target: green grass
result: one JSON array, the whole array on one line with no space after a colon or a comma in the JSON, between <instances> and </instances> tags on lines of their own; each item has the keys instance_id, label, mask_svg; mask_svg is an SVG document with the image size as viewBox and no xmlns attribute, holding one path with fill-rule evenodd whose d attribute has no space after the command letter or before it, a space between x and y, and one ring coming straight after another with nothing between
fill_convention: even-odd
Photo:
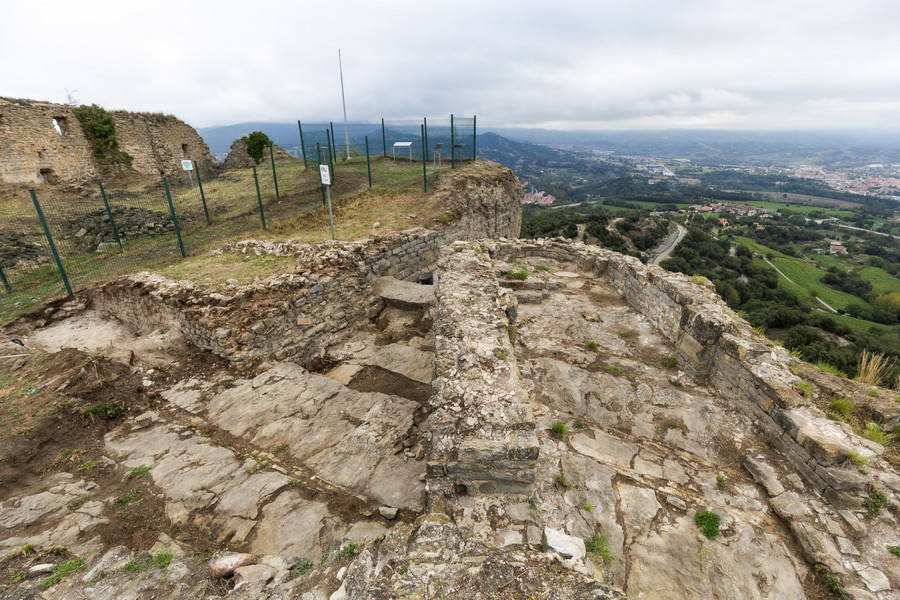
<instances>
[{"instance_id":1,"label":"green grass","mask_svg":"<svg viewBox=\"0 0 900 600\"><path fill-rule=\"evenodd\" d=\"M866 519L872 519L879 515L881 511L888 503L888 497L883 493L876 490L869 490L869 498L863 501L863 505L866 510Z\"/></svg>"},{"instance_id":2,"label":"green grass","mask_svg":"<svg viewBox=\"0 0 900 600\"><path fill-rule=\"evenodd\" d=\"M523 268L518 271L514 271L510 270L506 272L506 278L513 279L523 281L527 279L529 273L526 268Z\"/></svg>"},{"instance_id":3,"label":"green grass","mask_svg":"<svg viewBox=\"0 0 900 600\"><path fill-rule=\"evenodd\" d=\"M793 286L788 282L780 280L779 284L793 292L801 298L810 300L814 297L810 292L814 290L820 298L834 308L843 311L849 304L865 302L855 296L841 291L835 290L819 281L825 275L824 271L801 259L786 257L776 257L772 261L781 271L797 285Z\"/></svg>"},{"instance_id":4,"label":"green grass","mask_svg":"<svg viewBox=\"0 0 900 600\"><path fill-rule=\"evenodd\" d=\"M78 467L79 472L87 472L103 464L102 460L94 460L86 462Z\"/></svg>"},{"instance_id":5,"label":"green grass","mask_svg":"<svg viewBox=\"0 0 900 600\"><path fill-rule=\"evenodd\" d=\"M345 558L350 558L355 557L361 547L361 544L354 542L349 542L335 554L338 559Z\"/></svg>"},{"instance_id":6,"label":"green grass","mask_svg":"<svg viewBox=\"0 0 900 600\"><path fill-rule=\"evenodd\" d=\"M46 590L54 585L70 574L76 572L85 568L85 558L78 558L64 561L53 567L51 576L42 580L39 586L41 590Z\"/></svg>"},{"instance_id":7,"label":"green grass","mask_svg":"<svg viewBox=\"0 0 900 600\"><path fill-rule=\"evenodd\" d=\"M167 568L174 558L174 554L166 549L162 549L146 559L135 559L125 564L121 569L127 573L136 574L144 572L154 567L161 570Z\"/></svg>"},{"instance_id":8,"label":"green grass","mask_svg":"<svg viewBox=\"0 0 900 600\"><path fill-rule=\"evenodd\" d=\"M850 415L854 407L854 403L852 399L841 397L833 397L830 403L830 409L834 412L839 414L845 417Z\"/></svg>"},{"instance_id":9,"label":"green grass","mask_svg":"<svg viewBox=\"0 0 900 600\"><path fill-rule=\"evenodd\" d=\"M595 534L584 540L586 552L598 555L601 559L604 565L611 565L616 559L610 547L608 537L604 535Z\"/></svg>"},{"instance_id":10,"label":"green grass","mask_svg":"<svg viewBox=\"0 0 900 600\"><path fill-rule=\"evenodd\" d=\"M624 374L626 370L624 367L617 366L611 365L604 365L603 369L605 372L615 376L620 376Z\"/></svg>"},{"instance_id":11,"label":"green grass","mask_svg":"<svg viewBox=\"0 0 900 600\"><path fill-rule=\"evenodd\" d=\"M893 276L879 267L870 266L857 270L858 275L872 284L873 292L876 296L891 292L896 292L900 293L900 279Z\"/></svg>"},{"instance_id":12,"label":"green grass","mask_svg":"<svg viewBox=\"0 0 900 600\"><path fill-rule=\"evenodd\" d=\"M554 478L554 482L559 486L563 488L567 488L571 487L571 483L568 480L564 473L559 472Z\"/></svg>"},{"instance_id":13,"label":"green grass","mask_svg":"<svg viewBox=\"0 0 900 600\"><path fill-rule=\"evenodd\" d=\"M551 431L556 438L562 438L570 433L571 431L567 424L561 421L555 421L551 427Z\"/></svg>"}]
</instances>

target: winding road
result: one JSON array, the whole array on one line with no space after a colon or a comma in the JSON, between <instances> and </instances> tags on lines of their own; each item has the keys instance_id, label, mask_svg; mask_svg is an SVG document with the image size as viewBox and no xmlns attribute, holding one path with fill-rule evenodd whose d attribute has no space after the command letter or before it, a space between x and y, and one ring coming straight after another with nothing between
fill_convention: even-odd
<instances>
[{"instance_id":1,"label":"winding road","mask_svg":"<svg viewBox=\"0 0 900 600\"><path fill-rule=\"evenodd\" d=\"M687 232L686 228L680 224L677 224L677 230L668 237L658 249L661 249L659 254L652 260L650 264L657 265L668 257L677 245L683 239Z\"/></svg>"}]
</instances>

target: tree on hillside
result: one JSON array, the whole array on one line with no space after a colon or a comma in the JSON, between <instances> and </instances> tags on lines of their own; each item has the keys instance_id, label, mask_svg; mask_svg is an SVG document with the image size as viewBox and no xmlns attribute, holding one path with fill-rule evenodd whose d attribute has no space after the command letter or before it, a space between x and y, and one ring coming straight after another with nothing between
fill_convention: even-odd
<instances>
[{"instance_id":1,"label":"tree on hillside","mask_svg":"<svg viewBox=\"0 0 900 600\"><path fill-rule=\"evenodd\" d=\"M248 153L254 160L256 164L259 164L269 143L269 138L263 131L255 131L246 136L246 149Z\"/></svg>"}]
</instances>

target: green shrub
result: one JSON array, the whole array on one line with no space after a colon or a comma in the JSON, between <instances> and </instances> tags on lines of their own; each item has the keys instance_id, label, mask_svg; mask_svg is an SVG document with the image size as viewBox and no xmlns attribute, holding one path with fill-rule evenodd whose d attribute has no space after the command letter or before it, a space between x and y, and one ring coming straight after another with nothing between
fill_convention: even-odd
<instances>
[{"instance_id":1,"label":"green shrub","mask_svg":"<svg viewBox=\"0 0 900 600\"><path fill-rule=\"evenodd\" d=\"M594 341L587 341L586 344L587 349L594 351L598 351L598 344Z\"/></svg>"},{"instance_id":2,"label":"green shrub","mask_svg":"<svg viewBox=\"0 0 900 600\"><path fill-rule=\"evenodd\" d=\"M528 273L527 269L523 267L523 268L518 271L514 271L510 270L506 272L506 276L511 279L514 279L523 281L527 279Z\"/></svg>"},{"instance_id":3,"label":"green shrub","mask_svg":"<svg viewBox=\"0 0 900 600\"><path fill-rule=\"evenodd\" d=\"M617 376L623 375L626 369L624 367L609 365L605 365L603 368L604 371L612 375Z\"/></svg>"},{"instance_id":4,"label":"green shrub","mask_svg":"<svg viewBox=\"0 0 900 600\"><path fill-rule=\"evenodd\" d=\"M110 419L118 418L124 415L126 411L125 404L119 403L108 402L94 404L87 408L82 412L82 416L93 419L96 416L101 416Z\"/></svg>"},{"instance_id":5,"label":"green shrub","mask_svg":"<svg viewBox=\"0 0 900 600\"><path fill-rule=\"evenodd\" d=\"M823 582L826 588L835 594L840 595L842 594L844 589L841 578L827 567L821 564L817 564L815 567L815 572L823 578Z\"/></svg>"},{"instance_id":6,"label":"green shrub","mask_svg":"<svg viewBox=\"0 0 900 600\"><path fill-rule=\"evenodd\" d=\"M678 363L677 359L673 357L667 357L660 361L662 366L668 368L673 368L677 367Z\"/></svg>"},{"instance_id":7,"label":"green shrub","mask_svg":"<svg viewBox=\"0 0 900 600\"><path fill-rule=\"evenodd\" d=\"M120 151L116 135L114 122L109 112L95 104L90 106L82 105L72 110L81 125L86 137L90 143L95 157L105 159L113 163L122 163L130 167L134 159L124 151Z\"/></svg>"},{"instance_id":8,"label":"green shrub","mask_svg":"<svg viewBox=\"0 0 900 600\"><path fill-rule=\"evenodd\" d=\"M269 144L269 138L263 131L254 131L248 135L245 139L247 153L248 153L258 166Z\"/></svg>"},{"instance_id":9,"label":"green shrub","mask_svg":"<svg viewBox=\"0 0 900 600\"><path fill-rule=\"evenodd\" d=\"M899 558L900 558L900 546L890 546L888 549L890 553L891 553Z\"/></svg>"},{"instance_id":10,"label":"green shrub","mask_svg":"<svg viewBox=\"0 0 900 600\"><path fill-rule=\"evenodd\" d=\"M704 510L699 512L695 513L694 519L702 535L711 540L719 536L720 516L713 512L708 510Z\"/></svg>"},{"instance_id":11,"label":"green shrub","mask_svg":"<svg viewBox=\"0 0 900 600\"><path fill-rule=\"evenodd\" d=\"M563 488L567 488L571 487L571 483L567 479L564 473L559 473L555 476L554 480L556 484Z\"/></svg>"},{"instance_id":12,"label":"green shrub","mask_svg":"<svg viewBox=\"0 0 900 600\"><path fill-rule=\"evenodd\" d=\"M87 472L94 468L99 466L102 464L102 460L94 460L86 462L79 466L79 472Z\"/></svg>"},{"instance_id":13,"label":"green shrub","mask_svg":"<svg viewBox=\"0 0 900 600\"><path fill-rule=\"evenodd\" d=\"M336 554L337 558L351 558L355 556L358 552L361 546L359 543L354 542L350 542L342 548Z\"/></svg>"},{"instance_id":14,"label":"green shrub","mask_svg":"<svg viewBox=\"0 0 900 600\"><path fill-rule=\"evenodd\" d=\"M890 434L885 432L878 423L872 422L867 422L863 433L865 437L883 446L891 444L895 436L894 434Z\"/></svg>"},{"instance_id":15,"label":"green shrub","mask_svg":"<svg viewBox=\"0 0 900 600\"><path fill-rule=\"evenodd\" d=\"M51 571L52 575L46 579L42 580L39 586L41 590L47 590L71 573L81 570L85 567L85 558L77 558L62 562L53 567Z\"/></svg>"},{"instance_id":16,"label":"green shrub","mask_svg":"<svg viewBox=\"0 0 900 600\"><path fill-rule=\"evenodd\" d=\"M866 518L871 519L875 518L888 503L888 499L885 494L877 490L871 489L869 493L869 498L864 501L863 504L867 511Z\"/></svg>"}]
</instances>

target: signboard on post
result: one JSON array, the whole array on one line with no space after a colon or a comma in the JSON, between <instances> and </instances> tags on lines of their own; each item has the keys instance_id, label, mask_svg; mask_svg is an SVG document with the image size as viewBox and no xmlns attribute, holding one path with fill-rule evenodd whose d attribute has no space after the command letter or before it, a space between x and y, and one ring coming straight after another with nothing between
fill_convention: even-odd
<instances>
[{"instance_id":1,"label":"signboard on post","mask_svg":"<svg viewBox=\"0 0 900 600\"><path fill-rule=\"evenodd\" d=\"M325 187L327 195L327 203L331 228L332 239L335 239L333 220L331 201L330 191L331 179L328 165L320 165L320 172L321 182Z\"/></svg>"},{"instance_id":2,"label":"signboard on post","mask_svg":"<svg viewBox=\"0 0 900 600\"><path fill-rule=\"evenodd\" d=\"M188 171L192 171L193 169L193 162L190 160L182 160L181 163L183 170Z\"/></svg>"}]
</instances>

